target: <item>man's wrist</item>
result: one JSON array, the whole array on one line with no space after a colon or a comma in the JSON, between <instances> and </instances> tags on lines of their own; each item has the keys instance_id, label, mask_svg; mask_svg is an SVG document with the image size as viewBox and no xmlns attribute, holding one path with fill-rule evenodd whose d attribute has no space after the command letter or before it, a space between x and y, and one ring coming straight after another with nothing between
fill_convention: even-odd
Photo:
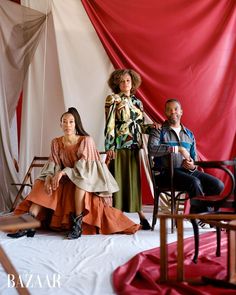
<instances>
[{"instance_id":1,"label":"man's wrist","mask_svg":"<svg viewBox=\"0 0 236 295\"><path fill-rule=\"evenodd\" d=\"M197 165L196 167L195 165L193 169L189 169L189 171L193 172L197 169Z\"/></svg>"},{"instance_id":2,"label":"man's wrist","mask_svg":"<svg viewBox=\"0 0 236 295\"><path fill-rule=\"evenodd\" d=\"M169 152L172 153L173 153L177 154L179 151L179 147L177 146L170 146L169 148Z\"/></svg>"}]
</instances>

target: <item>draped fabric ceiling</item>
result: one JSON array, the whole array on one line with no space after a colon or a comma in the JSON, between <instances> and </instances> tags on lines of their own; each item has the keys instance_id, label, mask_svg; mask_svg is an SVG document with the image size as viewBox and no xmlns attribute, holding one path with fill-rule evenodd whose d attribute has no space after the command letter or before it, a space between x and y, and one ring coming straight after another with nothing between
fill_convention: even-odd
<instances>
[{"instance_id":1,"label":"draped fabric ceiling","mask_svg":"<svg viewBox=\"0 0 236 295\"><path fill-rule=\"evenodd\" d=\"M72 105L78 108L86 129L95 139L99 150L103 150L104 108L104 100L109 91L106 81L111 71L115 68L124 67L133 68L141 74L143 82L137 94L143 102L146 112L153 120L161 122L164 120L163 112L165 99L173 97L180 99L184 112L182 122L195 133L200 159L222 160L235 157L236 153L235 135L236 125L236 88L235 84L236 70L236 2L232 0L196 0L192 1L182 0L167 0L163 1L149 0L131 0L123 2L116 0L81 0L43 0L39 1L29 0L22 0L21 4L47 15L43 32L25 78L23 87L21 131L19 157L20 173L17 177L22 178L34 155L48 156L51 138L60 135L59 120L61 113ZM16 174L9 160L11 152L6 156L6 148L1 150L1 159L5 159L3 167L11 172L1 185L5 190ZM19 98L18 94L12 104L8 95L5 103L11 104L14 111ZM13 88L16 82L7 84L3 79L1 94L6 86ZM1 108L1 118L6 109ZM0 9L0 20L4 11ZM8 199L9 195L4 194L3 198ZM7 143L9 150L11 150L10 143ZM3 0L1 5L9 0ZM7 55L4 50L1 55ZM1 120L1 131L3 126Z\"/></svg>"}]
</instances>

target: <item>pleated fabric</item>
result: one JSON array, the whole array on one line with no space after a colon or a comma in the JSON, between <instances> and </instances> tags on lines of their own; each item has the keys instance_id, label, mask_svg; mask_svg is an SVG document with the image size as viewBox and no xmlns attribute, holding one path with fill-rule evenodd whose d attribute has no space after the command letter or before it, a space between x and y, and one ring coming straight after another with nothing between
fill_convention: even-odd
<instances>
[{"instance_id":1,"label":"pleated fabric","mask_svg":"<svg viewBox=\"0 0 236 295\"><path fill-rule=\"evenodd\" d=\"M113 203L114 207L119 209L125 212L136 212L141 211L142 200L141 199L141 178L140 165L139 150L137 149L133 150L129 149L122 149L120 150L116 150L116 156L115 160L111 161L109 168L117 182L119 187L119 191L113 194Z\"/></svg>"},{"instance_id":2,"label":"pleated fabric","mask_svg":"<svg viewBox=\"0 0 236 295\"><path fill-rule=\"evenodd\" d=\"M67 146L63 145L62 137L56 138L52 140L51 149L51 154L48 161L43 168L30 193L23 202L19 204L15 210L15 214L22 214L28 212L32 202L43 207L37 218L41 220L43 224L55 230L70 229L72 226L72 216L75 212L75 188L77 187L85 191L85 207L83 221L83 233L94 234L99 233L103 234L122 233L131 234L136 232L141 227L127 217L119 210L112 207L112 193L119 190L117 183L108 169L107 165L100 160L100 156L95 146L93 139L89 136L81 136L75 145ZM64 171L66 175L61 178L59 186L50 196L44 189L44 184L45 178L49 175L54 176L58 171Z\"/></svg>"},{"instance_id":3,"label":"pleated fabric","mask_svg":"<svg viewBox=\"0 0 236 295\"><path fill-rule=\"evenodd\" d=\"M44 207L44 209L37 217L44 225L48 219L48 215L52 215L47 225L50 228L54 230L69 230L72 226L72 220L71 215L75 212L74 199L75 185L66 176L60 184L59 188L50 195L47 194L44 189L44 183L41 179L36 181L30 193L26 199L18 205L14 212L16 214L23 214L29 211L29 209L32 203L38 204ZM119 210L110 206L109 198L100 197L94 193L86 192L85 197L85 208L82 227L83 229L83 234L112 234L117 233L132 234L139 230L140 225L136 224L126 216Z\"/></svg>"}]
</instances>

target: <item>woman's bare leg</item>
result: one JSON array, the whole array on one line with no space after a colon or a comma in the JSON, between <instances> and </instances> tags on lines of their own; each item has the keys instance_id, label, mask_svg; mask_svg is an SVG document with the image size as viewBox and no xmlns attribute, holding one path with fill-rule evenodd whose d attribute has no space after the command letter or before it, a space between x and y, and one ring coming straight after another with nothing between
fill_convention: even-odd
<instances>
[{"instance_id":1,"label":"woman's bare leg","mask_svg":"<svg viewBox=\"0 0 236 295\"><path fill-rule=\"evenodd\" d=\"M138 213L140 220L140 221L144 219L146 219L146 218L143 211L139 211Z\"/></svg>"},{"instance_id":2,"label":"woman's bare leg","mask_svg":"<svg viewBox=\"0 0 236 295\"><path fill-rule=\"evenodd\" d=\"M142 229L145 230L150 230L151 228L151 227L143 212L144 211L139 211L138 213L140 220L140 224L142 225Z\"/></svg>"},{"instance_id":3,"label":"woman's bare leg","mask_svg":"<svg viewBox=\"0 0 236 295\"><path fill-rule=\"evenodd\" d=\"M32 203L30 207L29 212L30 213L34 216L37 217L37 216L40 211L42 207L43 206L37 205L39 204Z\"/></svg>"},{"instance_id":4,"label":"woman's bare leg","mask_svg":"<svg viewBox=\"0 0 236 295\"><path fill-rule=\"evenodd\" d=\"M75 193L75 210L76 216L78 216L84 211L85 203L85 191L77 187L76 186Z\"/></svg>"}]
</instances>

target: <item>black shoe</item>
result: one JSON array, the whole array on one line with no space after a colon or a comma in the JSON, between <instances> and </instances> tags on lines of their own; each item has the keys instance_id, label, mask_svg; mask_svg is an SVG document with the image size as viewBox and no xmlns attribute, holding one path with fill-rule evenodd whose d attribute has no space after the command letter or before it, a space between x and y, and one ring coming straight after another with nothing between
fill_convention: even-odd
<instances>
[{"instance_id":1,"label":"black shoe","mask_svg":"<svg viewBox=\"0 0 236 295\"><path fill-rule=\"evenodd\" d=\"M30 237L34 237L36 231L32 229L27 229L29 230L19 230L19 231L15 233L11 233L7 234L8 237L15 238L19 238L25 236Z\"/></svg>"},{"instance_id":2,"label":"black shoe","mask_svg":"<svg viewBox=\"0 0 236 295\"><path fill-rule=\"evenodd\" d=\"M205 223L201 220L200 221L199 219L198 224L202 229L210 229L211 228L209 224Z\"/></svg>"},{"instance_id":3,"label":"black shoe","mask_svg":"<svg viewBox=\"0 0 236 295\"><path fill-rule=\"evenodd\" d=\"M140 222L141 227L142 225L142 230L150 230L151 228L151 227L147 219L143 218L145 219L142 219Z\"/></svg>"},{"instance_id":4,"label":"black shoe","mask_svg":"<svg viewBox=\"0 0 236 295\"><path fill-rule=\"evenodd\" d=\"M73 222L74 226L73 224L72 231L67 235L67 239L71 240L73 239L77 239L81 237L82 231L82 225L83 211L79 216L75 217L72 216Z\"/></svg>"}]
</instances>

